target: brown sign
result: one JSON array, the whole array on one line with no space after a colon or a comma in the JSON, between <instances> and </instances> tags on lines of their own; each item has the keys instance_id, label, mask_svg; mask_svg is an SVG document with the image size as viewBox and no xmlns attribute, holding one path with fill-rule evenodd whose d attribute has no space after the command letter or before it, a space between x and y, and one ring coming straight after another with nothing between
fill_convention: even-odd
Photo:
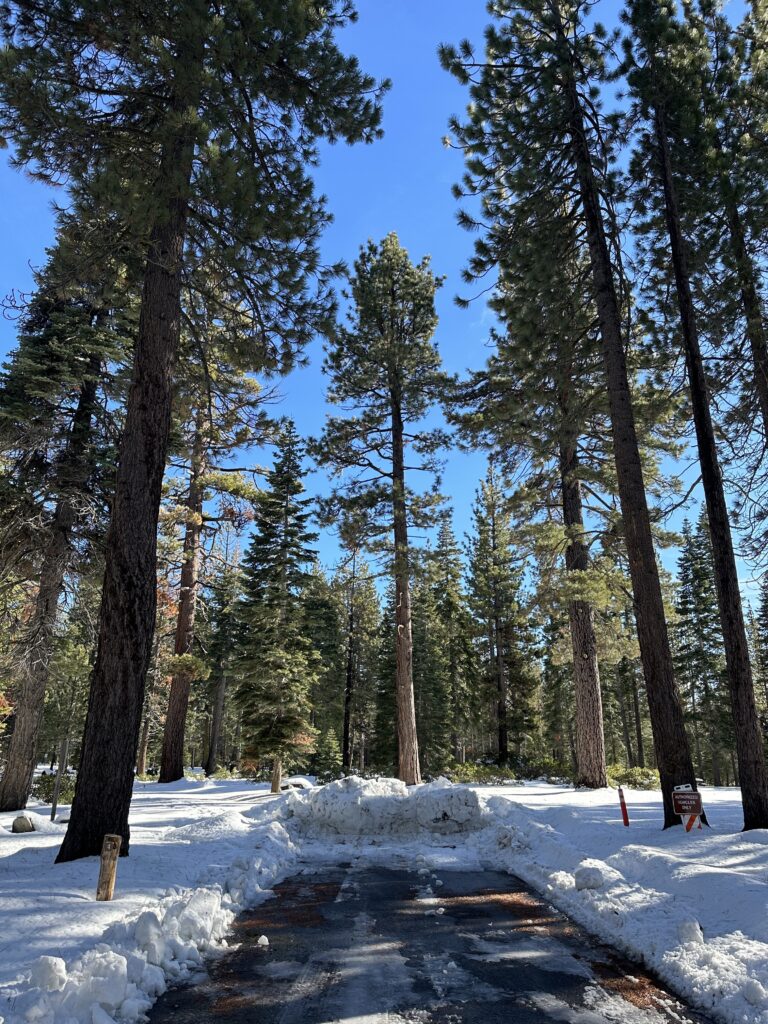
<instances>
[{"instance_id":1,"label":"brown sign","mask_svg":"<svg viewBox=\"0 0 768 1024\"><path fill-rule=\"evenodd\" d=\"M702 811L702 802L701 795L697 792L685 792L673 792L672 797L674 813L680 815L701 815Z\"/></svg>"}]
</instances>

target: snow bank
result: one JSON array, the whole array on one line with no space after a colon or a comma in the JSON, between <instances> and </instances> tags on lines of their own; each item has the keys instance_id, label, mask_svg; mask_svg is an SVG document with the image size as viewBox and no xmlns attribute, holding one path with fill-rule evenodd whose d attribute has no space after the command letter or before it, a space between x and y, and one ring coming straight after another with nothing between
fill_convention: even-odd
<instances>
[{"instance_id":1,"label":"snow bank","mask_svg":"<svg viewBox=\"0 0 768 1024\"><path fill-rule=\"evenodd\" d=\"M692 835L677 828L661 832L660 794L632 794L635 806L630 829L622 828L612 791L583 794L540 786L504 797L487 796L485 806L497 825L483 833L485 864L504 868L525 880L593 934L648 966L674 991L715 1018L733 1024L768 1024L768 831L746 833L717 831L739 822L738 791L705 791L704 799L715 828ZM718 815L718 800L726 813Z\"/></svg>"},{"instance_id":2,"label":"snow bank","mask_svg":"<svg viewBox=\"0 0 768 1024\"><path fill-rule=\"evenodd\" d=\"M137 784L131 818L131 856L118 864L117 898L111 903L95 903L96 858L53 867L61 826L21 836L0 830L0 1013L8 1024L105 1024L137 1021L168 984L195 971L206 951L221 944L235 913L258 900L294 867L300 854L316 863L356 859L388 866L416 866L422 883L418 895L424 914L440 914L440 880L429 871L503 869L522 878L599 938L646 964L675 991L715 1019L732 1024L768 1024L768 831L742 832L738 790L702 790L712 828L686 835L680 828L662 831L660 794L626 791L632 827L623 828L617 797L611 789L592 792L541 783L504 787L472 787L440 781L410 789L394 779L347 779L277 797L239 780L184 781L172 786ZM0 829L9 829L11 817L0 815Z\"/></svg>"},{"instance_id":3,"label":"snow bank","mask_svg":"<svg viewBox=\"0 0 768 1024\"><path fill-rule=\"evenodd\" d=\"M429 784L409 788L398 780L386 778L370 779L350 777L306 791L294 791L288 795L285 805L289 823L304 833L325 832L342 835L402 835L424 833L451 834L478 830L485 825L481 803L476 792L469 787L453 784L443 778Z\"/></svg>"},{"instance_id":4,"label":"snow bank","mask_svg":"<svg viewBox=\"0 0 768 1024\"><path fill-rule=\"evenodd\" d=\"M197 883L187 887L172 887L148 900L152 887L140 889L141 900L120 896L121 888L130 887L130 875L150 851L140 836L132 840L131 857L118 865L118 899L108 904L97 904L88 896L90 912L79 924L81 952L68 958L46 954L37 958L10 983L0 987L0 1023L13 1024L101 1024L139 1021L168 984L182 979L199 967L204 952L221 945L237 912L263 899L273 885L292 871L299 851L279 821L259 821L274 815L273 811L252 812L250 817L233 808L200 815L196 820L162 829L162 847L171 870L175 865L179 878L188 873L190 859L197 870ZM55 884L64 869L86 877L97 870L95 858L56 868L49 865L47 874ZM132 906L100 933L93 934L102 915L118 912L122 902ZM4 880L10 857L4 858L5 837L0 852L0 886ZM43 930L51 925L51 918L43 917L36 922ZM26 908L32 929L36 924L33 906ZM0 943L8 937L14 926L7 922ZM35 944L19 936L28 954ZM32 842L42 843L52 834L46 833ZM208 850L222 863L215 863L206 855Z\"/></svg>"}]
</instances>

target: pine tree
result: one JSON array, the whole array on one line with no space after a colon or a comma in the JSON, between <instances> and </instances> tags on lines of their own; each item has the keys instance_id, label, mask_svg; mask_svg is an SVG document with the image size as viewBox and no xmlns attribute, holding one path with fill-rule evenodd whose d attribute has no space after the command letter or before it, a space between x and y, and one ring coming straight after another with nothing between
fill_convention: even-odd
<instances>
[{"instance_id":1,"label":"pine tree","mask_svg":"<svg viewBox=\"0 0 768 1024\"><path fill-rule=\"evenodd\" d=\"M610 127L600 107L601 84L605 82L613 43L600 26L587 21L592 4L584 0L505 0L492 6L496 21L486 31L487 60L477 60L469 43L441 49L442 63L470 88L472 103L467 124L452 123L452 132L468 158L466 192L480 192L493 220L493 206L501 202L529 204L530 218L554 221L565 211L575 218L586 240L589 259L588 286L598 317L619 495L634 595L638 631L662 785L665 827L680 823L672 808L672 788L679 784L696 785L674 672L652 532L626 360L627 331L621 301L624 278L616 245L619 236Z\"/></svg>"},{"instance_id":2,"label":"pine tree","mask_svg":"<svg viewBox=\"0 0 768 1024\"><path fill-rule=\"evenodd\" d=\"M728 512L710 405L710 394L703 359L688 256L688 245L680 200L679 177L671 140L677 134L677 118L685 118L689 63L687 42L674 17L655 0L630 0L627 17L633 36L626 41L628 80L637 111L645 126L634 155L634 175L645 181L650 174L656 183L656 200L664 211L665 243L669 244L671 269L678 300L682 348L685 357L692 410L715 565L715 577L725 649L740 775L745 829L768 827L768 780L761 733L755 703L750 660Z\"/></svg>"},{"instance_id":3,"label":"pine tree","mask_svg":"<svg viewBox=\"0 0 768 1024\"><path fill-rule=\"evenodd\" d=\"M468 575L470 603L481 634L486 675L495 704L496 748L498 763L505 766L510 761L510 741L519 747L530 723L534 682L530 671L532 638L525 614L521 607L521 573L516 561L509 511L498 473L491 462L485 479L481 484L473 510L473 532L469 540Z\"/></svg>"},{"instance_id":4,"label":"pine tree","mask_svg":"<svg viewBox=\"0 0 768 1024\"><path fill-rule=\"evenodd\" d=\"M381 533L393 531L393 573L396 590L396 699L399 777L410 785L421 781L413 693L409 526L424 521L429 502L415 495L406 482L406 453L415 455L416 468L435 471L435 452L443 441L442 431L425 429L419 424L427 411L441 400L445 382L433 336L437 323L433 299L440 282L431 271L428 257L415 266L393 233L378 244L371 242L360 251L351 281L351 327L339 331L328 346L325 368L330 377L329 400L350 410L347 416L329 418L322 438L315 444L315 456L349 480L338 500L350 510L364 508Z\"/></svg>"},{"instance_id":5,"label":"pine tree","mask_svg":"<svg viewBox=\"0 0 768 1024\"><path fill-rule=\"evenodd\" d=\"M310 693L319 671L319 656L308 637L306 625L306 605L314 552L309 546L317 536L308 528L310 499L303 497L302 466L303 447L290 420L284 425L275 463L267 478L265 493L256 501L253 537L243 561L243 594L238 661L238 680L235 696L241 711L246 757L273 759L273 791L279 791L283 760L311 751L315 734L310 722Z\"/></svg>"},{"instance_id":6,"label":"pine tree","mask_svg":"<svg viewBox=\"0 0 768 1024\"><path fill-rule=\"evenodd\" d=\"M371 140L379 134L380 111L372 80L338 50L333 34L355 16L352 4L344 0L319 7L299 1L266 5L247 2L217 10L200 0L105 7L101 0L87 0L74 11L66 0L55 0L42 11L35 0L14 0L3 5L3 34L7 45L0 74L0 125L15 147L15 161L46 179L69 179L79 186L98 167L101 203L118 214L124 240L145 267L139 325L108 542L99 645L93 677L80 776L60 861L98 853L105 832L121 834L123 854L129 851L128 817L144 687L154 621L156 528L169 433L172 391L179 338L182 271L201 262L217 269L222 317L233 309L248 324L253 368L289 366L297 349L328 324L332 301L318 256L317 238L328 217L305 169L316 160L317 139ZM70 59L87 50L89 60Z\"/></svg>"},{"instance_id":7,"label":"pine tree","mask_svg":"<svg viewBox=\"0 0 768 1024\"><path fill-rule=\"evenodd\" d=\"M68 574L74 573L85 548L101 537L113 476L114 413L109 408L115 392L109 384L109 364L130 350L130 297L116 285L117 269L109 261L88 279L77 279L68 252L76 226L61 218L57 243L44 270L37 275L37 290L23 314L17 347L0 380L0 447L10 463L0 486L0 505L8 518L3 540L3 575L20 571L35 582L34 608L14 642L14 727L0 789L0 808L10 810L25 806L31 789L60 603ZM115 311L123 303L128 307L124 315Z\"/></svg>"},{"instance_id":8,"label":"pine tree","mask_svg":"<svg viewBox=\"0 0 768 1024\"><path fill-rule=\"evenodd\" d=\"M221 761L220 752L227 694L234 670L234 655L239 633L238 601L241 587L240 571L235 558L231 564L225 550L224 560L209 582L208 613L210 627L207 657L213 689L211 696L211 718L208 745L208 755L205 766L206 775L211 777L215 773Z\"/></svg>"},{"instance_id":9,"label":"pine tree","mask_svg":"<svg viewBox=\"0 0 768 1024\"><path fill-rule=\"evenodd\" d=\"M430 553L432 585L438 620L441 626L446 660L447 680L447 706L451 751L455 762L465 761L468 726L479 710L480 699L478 692L480 670L473 641L474 625L464 584L464 567L460 548L446 514L440 527L434 551Z\"/></svg>"},{"instance_id":10,"label":"pine tree","mask_svg":"<svg viewBox=\"0 0 768 1024\"><path fill-rule=\"evenodd\" d=\"M705 510L701 511L695 529L686 521L683 530L683 542L678 563L679 586L676 598L677 621L675 646L679 677L684 685L689 704L688 717L694 737L694 749L700 774L711 779L714 785L720 785L724 755L731 750L733 734L729 716L723 642L719 616L712 549Z\"/></svg>"},{"instance_id":11,"label":"pine tree","mask_svg":"<svg viewBox=\"0 0 768 1024\"><path fill-rule=\"evenodd\" d=\"M423 556L413 565L413 634L414 644L413 673L417 728L420 757L424 771L434 776L446 770L451 758L451 722L449 661L445 632L438 613L435 589L432 583L429 563Z\"/></svg>"},{"instance_id":12,"label":"pine tree","mask_svg":"<svg viewBox=\"0 0 768 1024\"><path fill-rule=\"evenodd\" d=\"M243 515L237 506L256 496L257 490L243 471L230 464L236 452L264 442L268 438L271 427L264 411L262 388L233 361L225 340L218 336L215 324L206 324L205 337L194 335L183 339L193 351L184 366L182 385L176 392L175 413L182 420L178 433L184 461L185 492L175 506L184 534L179 573L179 604L174 649L178 670L172 677L166 719L159 782L174 782L183 776L183 756L186 719L191 684L195 677L195 621L204 555L204 540L212 537L221 523L231 522Z\"/></svg>"}]
</instances>

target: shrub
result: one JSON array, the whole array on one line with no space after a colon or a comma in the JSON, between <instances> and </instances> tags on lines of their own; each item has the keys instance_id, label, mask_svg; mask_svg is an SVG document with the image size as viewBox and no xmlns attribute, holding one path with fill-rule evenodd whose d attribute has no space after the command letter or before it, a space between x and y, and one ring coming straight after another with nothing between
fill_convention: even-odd
<instances>
[{"instance_id":1,"label":"shrub","mask_svg":"<svg viewBox=\"0 0 768 1024\"><path fill-rule=\"evenodd\" d=\"M32 790L32 796L44 803L52 804L56 778L55 774L46 773L36 778ZM67 773L62 777L58 800L59 804L71 804L74 795L76 775Z\"/></svg>"},{"instance_id":2,"label":"shrub","mask_svg":"<svg viewBox=\"0 0 768 1024\"><path fill-rule=\"evenodd\" d=\"M654 790L660 788L659 772L655 769L636 767L631 768L619 764L607 765L608 784L613 787L624 786L631 789L640 790Z\"/></svg>"},{"instance_id":3,"label":"shrub","mask_svg":"<svg viewBox=\"0 0 768 1024\"><path fill-rule=\"evenodd\" d=\"M515 781L515 776L511 769L501 767L496 765L470 762L456 763L447 768L443 774L452 782L488 785L501 784L508 782Z\"/></svg>"}]
</instances>

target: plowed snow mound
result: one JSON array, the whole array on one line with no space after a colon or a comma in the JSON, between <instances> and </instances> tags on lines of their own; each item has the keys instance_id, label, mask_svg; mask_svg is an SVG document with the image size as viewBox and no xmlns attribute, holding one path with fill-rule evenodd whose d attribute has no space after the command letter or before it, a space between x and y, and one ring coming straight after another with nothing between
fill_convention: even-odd
<instances>
[{"instance_id":1,"label":"plowed snow mound","mask_svg":"<svg viewBox=\"0 0 768 1024\"><path fill-rule=\"evenodd\" d=\"M351 777L308 791L294 791L288 795L286 805L288 814L303 831L361 835L417 834L423 832L446 834L474 831L487 824L476 792L465 786L455 785L442 778L432 783L410 787L395 779L364 779Z\"/></svg>"}]
</instances>

